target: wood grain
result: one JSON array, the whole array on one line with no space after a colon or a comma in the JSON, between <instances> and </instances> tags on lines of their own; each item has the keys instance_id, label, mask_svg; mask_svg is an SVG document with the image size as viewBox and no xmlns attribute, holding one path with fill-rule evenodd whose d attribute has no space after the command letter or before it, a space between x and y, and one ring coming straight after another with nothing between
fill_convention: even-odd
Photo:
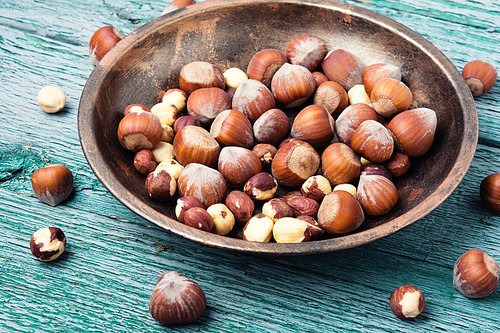
<instances>
[{"instance_id":1,"label":"wood grain","mask_svg":"<svg viewBox=\"0 0 500 333\"><path fill-rule=\"evenodd\" d=\"M13 332L53 331L70 332L93 331L158 332L294 332L355 331L378 332L499 332L500 292L481 300L468 300L453 288L451 281L453 264L462 253L471 248L481 248L500 261L500 219L483 209L479 197L479 182L490 173L500 172L500 140L499 136L500 88L498 82L487 95L476 99L480 125L479 144L472 166L459 187L441 206L419 222L387 238L358 248L320 255L289 257L247 255L205 247L166 232L133 214L108 193L91 172L80 148L76 122L78 102L87 78L93 68L88 57L87 43L94 31L102 25L114 25L126 34L159 15L169 1L83 1L52 0L43 2L6 0L0 4L0 125L0 305L0 331ZM469 59L485 59L500 69L499 4L494 2L427 0L381 1L346 1L387 16L420 33L440 49L460 70ZM207 294L208 307L201 319L191 326L165 328L155 323L148 311L148 302L157 279L165 270L177 270L198 282ZM31 191L30 178L34 170L50 163L61 163L70 167L76 179L73 195L60 206L52 207L39 202ZM44 264L30 255L28 243L33 231L48 225L61 227L68 238L68 248L59 261ZM426 311L414 321L402 322L393 315L388 305L388 297L395 288L408 282L419 287L426 295ZM67 107L58 114L45 114L36 103L37 90L46 85L57 85L67 93Z\"/></svg>"}]
</instances>

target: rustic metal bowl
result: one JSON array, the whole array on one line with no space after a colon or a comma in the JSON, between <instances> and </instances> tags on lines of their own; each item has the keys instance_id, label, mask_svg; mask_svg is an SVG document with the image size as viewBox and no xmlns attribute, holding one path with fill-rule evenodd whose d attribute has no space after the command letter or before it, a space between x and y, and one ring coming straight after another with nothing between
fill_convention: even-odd
<instances>
[{"instance_id":1,"label":"rustic metal bowl","mask_svg":"<svg viewBox=\"0 0 500 333\"><path fill-rule=\"evenodd\" d=\"M79 107L78 122L81 145L89 164L99 180L122 203L137 214L165 229L191 240L216 247L247 252L271 254L297 254L316 253L356 247L389 235L421 219L442 203L456 188L466 173L472 161L477 143L478 123L474 101L465 82L453 64L435 47L419 34L392 20L363 8L333 1L311 0L212 0L190 6L158 18L137 29L116 45L92 72L83 91ZM315 34L325 41L329 49L341 48L356 54L367 64L386 62L402 67L403 80L410 88L415 96L411 107L426 107L436 110L438 119L437 133L432 149L422 157L412 160L411 172L395 181L400 196L398 204L388 214L378 217L369 217L361 227L351 234L298 244L255 243L242 240L234 236L221 236L193 229L176 221L174 212L175 200L167 204L155 202L148 197L144 187L145 177L135 170L132 163L134 155L121 147L117 138L117 128L124 109L128 104L141 103L151 107L160 101L161 93L168 88L177 87L178 75L183 65L198 60L211 62L224 70L230 67L238 67L244 70L253 54L262 49L273 48L284 51L286 45L292 38L305 33Z\"/></svg>"}]
</instances>

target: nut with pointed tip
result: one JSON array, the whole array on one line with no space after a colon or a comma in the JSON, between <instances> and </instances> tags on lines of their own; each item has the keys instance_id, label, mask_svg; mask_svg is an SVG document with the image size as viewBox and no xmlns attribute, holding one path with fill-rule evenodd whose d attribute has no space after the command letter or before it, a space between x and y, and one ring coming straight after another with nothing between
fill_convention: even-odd
<instances>
[{"instance_id":1,"label":"nut with pointed tip","mask_svg":"<svg viewBox=\"0 0 500 333\"><path fill-rule=\"evenodd\" d=\"M339 115L335 122L335 130L338 138L340 142L350 145L352 137L357 128L365 121L368 120L378 121L378 116L374 109L368 105L361 103L357 103L349 106Z\"/></svg>"},{"instance_id":2,"label":"nut with pointed tip","mask_svg":"<svg viewBox=\"0 0 500 333\"><path fill-rule=\"evenodd\" d=\"M413 96L411 91L402 81L390 78L385 78L378 81L373 88L370 97L371 101L371 105L376 112L381 116L387 118L391 118L393 117L402 111L407 110L412 101Z\"/></svg>"},{"instance_id":3,"label":"nut with pointed tip","mask_svg":"<svg viewBox=\"0 0 500 333\"><path fill-rule=\"evenodd\" d=\"M422 292L417 288L412 285L406 285L398 288L393 291L390 297L390 305L391 309L396 316L401 319L405 320L409 320L413 319L423 312L425 305L425 298Z\"/></svg>"},{"instance_id":4,"label":"nut with pointed tip","mask_svg":"<svg viewBox=\"0 0 500 333\"><path fill-rule=\"evenodd\" d=\"M290 134L292 137L306 142L316 148L324 147L330 143L334 137L335 129L334 124L335 122L333 118L322 106L313 104L306 107L297 114L293 122Z\"/></svg>"},{"instance_id":5,"label":"nut with pointed tip","mask_svg":"<svg viewBox=\"0 0 500 333\"><path fill-rule=\"evenodd\" d=\"M216 203L224 202L227 190L227 185L224 178L220 172L207 166L197 163L191 163L184 168L178 179L178 189L180 197L191 195L196 197L203 203L204 207L208 207Z\"/></svg>"},{"instance_id":6,"label":"nut with pointed tip","mask_svg":"<svg viewBox=\"0 0 500 333\"><path fill-rule=\"evenodd\" d=\"M248 241L259 242L269 242L272 236L272 234L274 223L269 217L263 214L258 214L253 216L248 220L243 229L243 239Z\"/></svg>"},{"instance_id":7,"label":"nut with pointed tip","mask_svg":"<svg viewBox=\"0 0 500 333\"><path fill-rule=\"evenodd\" d=\"M360 174L362 165L358 157L352 149L346 144L338 142L330 145L324 150L321 156L322 174L334 187L339 184L348 183L356 179Z\"/></svg>"},{"instance_id":8,"label":"nut with pointed tip","mask_svg":"<svg viewBox=\"0 0 500 333\"><path fill-rule=\"evenodd\" d=\"M160 163L166 160L169 160L174 158L174 149L172 144L167 142L161 141L160 141L156 147L151 150L152 153L156 162Z\"/></svg>"},{"instance_id":9,"label":"nut with pointed tip","mask_svg":"<svg viewBox=\"0 0 500 333\"><path fill-rule=\"evenodd\" d=\"M212 205L207 208L207 212L211 215L214 223L214 228L210 231L219 235L225 235L232 231L235 224L235 218L232 212L228 208L228 207L221 203Z\"/></svg>"},{"instance_id":10,"label":"nut with pointed tip","mask_svg":"<svg viewBox=\"0 0 500 333\"><path fill-rule=\"evenodd\" d=\"M160 163L156 166L155 170L164 170L167 172L177 181L184 168L181 164L174 159L165 159Z\"/></svg>"},{"instance_id":11,"label":"nut with pointed tip","mask_svg":"<svg viewBox=\"0 0 500 333\"><path fill-rule=\"evenodd\" d=\"M66 245L66 238L63 232L60 228L54 227L46 227L36 231L32 236L30 242L30 249L33 255L42 261L52 261L56 259L64 252Z\"/></svg>"},{"instance_id":12,"label":"nut with pointed tip","mask_svg":"<svg viewBox=\"0 0 500 333\"><path fill-rule=\"evenodd\" d=\"M356 130L351 139L351 147L355 152L373 163L382 163L386 161L391 157L394 150L394 139L386 127L377 121L371 120L365 120Z\"/></svg>"},{"instance_id":13,"label":"nut with pointed tip","mask_svg":"<svg viewBox=\"0 0 500 333\"><path fill-rule=\"evenodd\" d=\"M303 66L286 63L274 74L271 84L271 90L277 102L277 104L285 108L297 107L305 103L308 98L313 95L316 89L316 82L313 76L309 70Z\"/></svg>"},{"instance_id":14,"label":"nut with pointed tip","mask_svg":"<svg viewBox=\"0 0 500 333\"><path fill-rule=\"evenodd\" d=\"M286 201L280 198L274 198L263 204L262 209L262 213L270 218L275 222L279 219L283 217L294 217L295 215L294 211L292 207L288 205Z\"/></svg>"},{"instance_id":15,"label":"nut with pointed tip","mask_svg":"<svg viewBox=\"0 0 500 333\"><path fill-rule=\"evenodd\" d=\"M397 189L391 180L390 180L384 176L378 175L366 175L362 174L360 177L357 192L357 198L366 213L373 216L378 215L382 215L390 211L396 204L398 200L398 193Z\"/></svg>"},{"instance_id":16,"label":"nut with pointed tip","mask_svg":"<svg viewBox=\"0 0 500 333\"><path fill-rule=\"evenodd\" d=\"M320 157L316 150L309 144L303 141L296 139L294 139L280 147L275 155L271 166L272 174L276 179L280 185L287 186L299 186L308 178L317 173L320 163Z\"/></svg>"},{"instance_id":17,"label":"nut with pointed tip","mask_svg":"<svg viewBox=\"0 0 500 333\"><path fill-rule=\"evenodd\" d=\"M322 106L333 118L337 118L341 113L349 104L349 98L347 93L343 87L339 84L333 81L326 81L318 86L314 94L313 100L313 104Z\"/></svg>"},{"instance_id":18,"label":"nut with pointed tip","mask_svg":"<svg viewBox=\"0 0 500 333\"><path fill-rule=\"evenodd\" d=\"M253 126L253 133L257 141L263 143L267 143L273 145L277 145L289 136L291 128L291 124L290 120L286 114L282 110L275 108L265 111L254 123Z\"/></svg>"},{"instance_id":19,"label":"nut with pointed tip","mask_svg":"<svg viewBox=\"0 0 500 333\"><path fill-rule=\"evenodd\" d=\"M38 103L43 110L48 113L55 113L63 109L65 105L66 101L66 96L63 90L58 87L52 86L46 86L41 88L37 96Z\"/></svg>"},{"instance_id":20,"label":"nut with pointed tip","mask_svg":"<svg viewBox=\"0 0 500 333\"><path fill-rule=\"evenodd\" d=\"M71 194L73 187L73 177L71 171L66 166L57 164L52 164L45 167L37 169L32 175L31 180L32 189L39 200L52 206L55 206L67 199Z\"/></svg>"},{"instance_id":21,"label":"nut with pointed tip","mask_svg":"<svg viewBox=\"0 0 500 333\"><path fill-rule=\"evenodd\" d=\"M221 112L214 120L210 128L210 134L223 146L234 146L246 148L252 148L254 140L252 126L248 118L242 113L238 111L229 109Z\"/></svg>"},{"instance_id":22,"label":"nut with pointed tip","mask_svg":"<svg viewBox=\"0 0 500 333\"><path fill-rule=\"evenodd\" d=\"M263 113L276 107L276 102L272 93L266 85L259 81L254 79L250 79L241 83L235 91L232 100L232 108L244 114L251 122L255 122Z\"/></svg>"},{"instance_id":23,"label":"nut with pointed tip","mask_svg":"<svg viewBox=\"0 0 500 333\"><path fill-rule=\"evenodd\" d=\"M231 108L231 100L225 91L218 87L209 87L207 88L201 88L194 91L190 94L187 100L187 110L189 115L199 120L202 125L206 125L213 121L222 111L227 110Z\"/></svg>"},{"instance_id":24,"label":"nut with pointed tip","mask_svg":"<svg viewBox=\"0 0 500 333\"><path fill-rule=\"evenodd\" d=\"M225 200L225 204L228 208L233 214L237 223L241 225L245 225L252 216L255 208L255 204L251 198L245 193L241 191L235 190L230 192L227 196Z\"/></svg>"},{"instance_id":25,"label":"nut with pointed tip","mask_svg":"<svg viewBox=\"0 0 500 333\"><path fill-rule=\"evenodd\" d=\"M97 65L106 54L120 41L124 38L123 34L119 30L112 26L105 26L98 29L92 36L89 43L89 50L90 60L93 65Z\"/></svg>"},{"instance_id":26,"label":"nut with pointed tip","mask_svg":"<svg viewBox=\"0 0 500 333\"><path fill-rule=\"evenodd\" d=\"M427 108L416 108L418 109L407 110L402 112L393 118L389 123L388 128L394 135L396 148L403 153L411 157L419 157L426 153L431 147L434 140L437 124L437 119L436 112Z\"/></svg>"},{"instance_id":27,"label":"nut with pointed tip","mask_svg":"<svg viewBox=\"0 0 500 333\"><path fill-rule=\"evenodd\" d=\"M244 71L239 68L234 67L228 69L224 71L223 75L225 79L226 90L231 89L236 90L240 84L244 81L248 79L247 75Z\"/></svg>"},{"instance_id":28,"label":"nut with pointed tip","mask_svg":"<svg viewBox=\"0 0 500 333\"><path fill-rule=\"evenodd\" d=\"M186 92L180 89L174 88L172 89L168 89L164 94L162 98L162 103L175 106L178 110L182 112L186 107L186 103L188 96Z\"/></svg>"},{"instance_id":29,"label":"nut with pointed tip","mask_svg":"<svg viewBox=\"0 0 500 333\"><path fill-rule=\"evenodd\" d=\"M160 277L156 283L155 288L150 299L149 306L150 313L155 320L164 325L171 325L188 324L197 320L204 312L206 305L206 297L203 291L197 283L180 273L173 271L167 271Z\"/></svg>"},{"instance_id":30,"label":"nut with pointed tip","mask_svg":"<svg viewBox=\"0 0 500 333\"><path fill-rule=\"evenodd\" d=\"M278 243L297 243L306 242L310 240L311 236L311 232L306 222L300 219L289 217L285 217L278 220L274 224L273 231L272 231L274 240Z\"/></svg>"},{"instance_id":31,"label":"nut with pointed tip","mask_svg":"<svg viewBox=\"0 0 500 333\"><path fill-rule=\"evenodd\" d=\"M319 175L315 175L310 177L302 184L301 188L301 192L304 198L309 198L315 200L319 202L323 199L325 195L332 191L331 185L327 178L323 176Z\"/></svg>"},{"instance_id":32,"label":"nut with pointed tip","mask_svg":"<svg viewBox=\"0 0 500 333\"><path fill-rule=\"evenodd\" d=\"M142 104L134 103L136 104L131 104L126 107L123 114L125 116L133 112L151 112L151 110L147 107Z\"/></svg>"},{"instance_id":33,"label":"nut with pointed tip","mask_svg":"<svg viewBox=\"0 0 500 333\"><path fill-rule=\"evenodd\" d=\"M169 104L165 103L160 103L156 104L151 108L151 112L156 115L157 115L163 125L166 125L172 127L177 119L181 117L182 115L181 111L178 110L173 104Z\"/></svg>"},{"instance_id":34,"label":"nut with pointed tip","mask_svg":"<svg viewBox=\"0 0 500 333\"><path fill-rule=\"evenodd\" d=\"M229 186L236 188L242 188L249 179L262 171L262 165L259 159L251 150L242 147L228 146L221 150L218 161L218 169L224 177Z\"/></svg>"},{"instance_id":35,"label":"nut with pointed tip","mask_svg":"<svg viewBox=\"0 0 500 333\"><path fill-rule=\"evenodd\" d=\"M349 104L358 104L356 103L368 104L367 105L371 103L371 101L370 97L365 90L364 86L361 84L355 84L347 93L349 101Z\"/></svg>"},{"instance_id":36,"label":"nut with pointed tip","mask_svg":"<svg viewBox=\"0 0 500 333\"><path fill-rule=\"evenodd\" d=\"M177 202L175 208L175 214L179 222L184 223L184 215L187 210L194 207L204 208L203 204L197 197L193 196L185 196L177 199Z\"/></svg>"},{"instance_id":37,"label":"nut with pointed tip","mask_svg":"<svg viewBox=\"0 0 500 333\"><path fill-rule=\"evenodd\" d=\"M325 231L330 234L343 234L354 231L363 223L365 216L362 207L352 194L341 190L334 190L325 196L318 210L318 222Z\"/></svg>"},{"instance_id":38,"label":"nut with pointed tip","mask_svg":"<svg viewBox=\"0 0 500 333\"><path fill-rule=\"evenodd\" d=\"M482 96L492 88L496 81L498 76L497 71L493 66L493 65L485 61L479 60L472 60L465 65L462 71L462 75L469 87L474 97Z\"/></svg>"},{"instance_id":39,"label":"nut with pointed tip","mask_svg":"<svg viewBox=\"0 0 500 333\"><path fill-rule=\"evenodd\" d=\"M204 61L196 61L187 64L181 68L179 79L179 88L184 91L189 95L194 91L201 88L217 87L223 90L225 89L225 82L223 72L216 66Z\"/></svg>"},{"instance_id":40,"label":"nut with pointed tip","mask_svg":"<svg viewBox=\"0 0 500 333\"><path fill-rule=\"evenodd\" d=\"M392 181L392 175L384 166L376 164L370 164L368 165L363 167L361 173L363 175L380 175L385 177Z\"/></svg>"},{"instance_id":41,"label":"nut with pointed tip","mask_svg":"<svg viewBox=\"0 0 500 333\"><path fill-rule=\"evenodd\" d=\"M148 194L151 198L157 201L164 202L168 201L172 198L175 193L177 188L177 184L175 178L166 171L164 170L156 170L147 175L145 186Z\"/></svg>"},{"instance_id":42,"label":"nut with pointed tip","mask_svg":"<svg viewBox=\"0 0 500 333\"><path fill-rule=\"evenodd\" d=\"M212 167L216 166L218 157L220 152L220 147L217 141L213 137L205 128L197 126L193 126L189 125L182 128L174 137L173 146L174 154L178 162L185 166L191 163L198 163Z\"/></svg>"},{"instance_id":43,"label":"nut with pointed tip","mask_svg":"<svg viewBox=\"0 0 500 333\"><path fill-rule=\"evenodd\" d=\"M408 156L407 155L397 151L395 151L389 160L385 161L383 165L391 174L394 177L398 177L403 175L406 174L410 167L410 161Z\"/></svg>"},{"instance_id":44,"label":"nut with pointed tip","mask_svg":"<svg viewBox=\"0 0 500 333\"><path fill-rule=\"evenodd\" d=\"M203 208L197 207L192 207L184 212L184 224L191 227L204 231L209 232L213 229L214 225L214 221L211 215L208 211Z\"/></svg>"},{"instance_id":45,"label":"nut with pointed tip","mask_svg":"<svg viewBox=\"0 0 500 333\"><path fill-rule=\"evenodd\" d=\"M254 79L261 82L268 88L270 88L272 79L277 70L284 64L287 63L287 58L284 54L277 50L273 49L265 49L260 51L259 51L253 55L248 65L247 70L247 74L250 79Z\"/></svg>"},{"instance_id":46,"label":"nut with pointed tip","mask_svg":"<svg viewBox=\"0 0 500 333\"><path fill-rule=\"evenodd\" d=\"M499 264L496 262L482 250L478 249L473 249L464 253L456 262L454 266L453 277L453 286L464 295L470 298L481 298L491 295L497 289L499 280Z\"/></svg>"},{"instance_id":47,"label":"nut with pointed tip","mask_svg":"<svg viewBox=\"0 0 500 333\"><path fill-rule=\"evenodd\" d=\"M363 70L362 75L362 82L364 86L366 93L370 96L374 86L380 80L384 78L390 78L395 79L401 81L401 71L399 67L389 64L380 63L376 63L368 66Z\"/></svg>"},{"instance_id":48,"label":"nut with pointed tip","mask_svg":"<svg viewBox=\"0 0 500 333\"><path fill-rule=\"evenodd\" d=\"M150 150L156 147L160 141L162 136L162 129L160 120L156 115L151 112L133 112L122 118L119 124L117 133L120 144L126 149L136 153L137 152L143 149L148 149Z\"/></svg>"},{"instance_id":49,"label":"nut with pointed tip","mask_svg":"<svg viewBox=\"0 0 500 333\"><path fill-rule=\"evenodd\" d=\"M327 54L321 64L324 74L328 77L330 81L334 81L338 83L348 92L355 84L362 84L362 73L365 68L364 64L360 59L350 52L340 49L336 49Z\"/></svg>"},{"instance_id":50,"label":"nut with pointed tip","mask_svg":"<svg viewBox=\"0 0 500 333\"><path fill-rule=\"evenodd\" d=\"M277 190L278 186L278 182L274 177L267 173L261 172L251 177L245 184L243 190L248 196L254 200L259 201L264 201L272 199Z\"/></svg>"},{"instance_id":51,"label":"nut with pointed tip","mask_svg":"<svg viewBox=\"0 0 500 333\"><path fill-rule=\"evenodd\" d=\"M147 175L155 170L157 164L151 151L146 149L144 149L140 151L134 156L134 166L136 170L145 175Z\"/></svg>"},{"instance_id":52,"label":"nut with pointed tip","mask_svg":"<svg viewBox=\"0 0 500 333\"><path fill-rule=\"evenodd\" d=\"M291 64L304 66L306 68L310 71L317 69L319 65L324 58L328 51L323 40L316 36L311 34L303 34L291 40L287 45L285 50L285 54Z\"/></svg>"}]
</instances>

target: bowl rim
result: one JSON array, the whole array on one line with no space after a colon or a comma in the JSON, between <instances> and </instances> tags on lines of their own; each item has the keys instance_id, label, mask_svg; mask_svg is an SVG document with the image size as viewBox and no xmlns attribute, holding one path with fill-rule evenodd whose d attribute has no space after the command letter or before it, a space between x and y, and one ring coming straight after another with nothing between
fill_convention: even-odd
<instances>
[{"instance_id":1,"label":"bowl rim","mask_svg":"<svg viewBox=\"0 0 500 333\"><path fill-rule=\"evenodd\" d=\"M454 65L441 51L421 35L405 26L385 16L364 8L336 1L314 0L209 0L204 2L194 4L166 14L154 19L133 31L118 43L101 61L90 74L81 95L78 111L78 129L81 146L87 162L98 179L111 194L120 202L136 214L166 230L192 241L218 248L249 253L282 255L313 254L351 248L363 245L390 235L408 226L425 217L447 199L460 183L471 165L478 140L478 116L473 98L467 85ZM360 18L381 26L405 38L429 56L441 69L448 78L458 95L459 102L462 106L464 121L464 133L455 164L440 186L419 204L409 211L389 221L375 227L355 233L328 239L294 244L258 243L209 233L189 227L153 209L125 188L112 173L97 150L97 141L91 130L93 111L92 103L96 98L99 84L105 78L108 71L120 57L124 53L156 30L202 12L255 3L318 6Z\"/></svg>"}]
</instances>

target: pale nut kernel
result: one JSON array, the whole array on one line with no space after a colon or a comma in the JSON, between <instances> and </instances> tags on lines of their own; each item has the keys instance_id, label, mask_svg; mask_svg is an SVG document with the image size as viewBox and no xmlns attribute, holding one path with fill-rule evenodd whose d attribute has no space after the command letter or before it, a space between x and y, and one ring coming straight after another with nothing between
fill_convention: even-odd
<instances>
[{"instance_id":1,"label":"pale nut kernel","mask_svg":"<svg viewBox=\"0 0 500 333\"><path fill-rule=\"evenodd\" d=\"M65 105L66 100L66 96L63 90L58 87L52 86L46 86L41 88L37 96L38 103L43 110L48 113L55 113L63 109Z\"/></svg>"},{"instance_id":2,"label":"pale nut kernel","mask_svg":"<svg viewBox=\"0 0 500 333\"><path fill-rule=\"evenodd\" d=\"M181 164L174 159L165 159L160 163L156 166L155 170L164 170L167 172L177 181L184 168Z\"/></svg>"},{"instance_id":3,"label":"pale nut kernel","mask_svg":"<svg viewBox=\"0 0 500 333\"><path fill-rule=\"evenodd\" d=\"M154 160L158 163L160 163L166 160L169 160L174 158L174 152L173 145L170 143L162 141L160 141L157 146L153 149L151 151L154 157Z\"/></svg>"},{"instance_id":4,"label":"pale nut kernel","mask_svg":"<svg viewBox=\"0 0 500 333\"><path fill-rule=\"evenodd\" d=\"M263 204L262 209L262 213L270 218L275 222L279 219L285 217L294 217L295 215L293 208L288 205L286 201L280 198L274 198Z\"/></svg>"},{"instance_id":5,"label":"pale nut kernel","mask_svg":"<svg viewBox=\"0 0 500 333\"><path fill-rule=\"evenodd\" d=\"M345 191L351 194L356 198L357 198L357 190L355 186L351 184L346 183L344 184L340 184L334 187L333 190L334 191L341 191L339 190Z\"/></svg>"},{"instance_id":6,"label":"pale nut kernel","mask_svg":"<svg viewBox=\"0 0 500 333\"><path fill-rule=\"evenodd\" d=\"M244 81L248 79L248 77L246 73L242 70L238 68L234 67L226 70L223 74L225 80L226 88L227 89L232 89L236 90L240 84Z\"/></svg>"},{"instance_id":7,"label":"pale nut kernel","mask_svg":"<svg viewBox=\"0 0 500 333\"><path fill-rule=\"evenodd\" d=\"M362 84L358 84L356 85L355 85L347 92L349 100L349 104L355 104L360 103L369 105L371 102L370 96L366 93L364 86Z\"/></svg>"},{"instance_id":8,"label":"pale nut kernel","mask_svg":"<svg viewBox=\"0 0 500 333\"><path fill-rule=\"evenodd\" d=\"M56 259L64 252L66 245L66 238L63 232L60 228L54 227L46 227L36 231L32 236L30 242L30 249L33 255L42 261L52 261Z\"/></svg>"},{"instance_id":9,"label":"pale nut kernel","mask_svg":"<svg viewBox=\"0 0 500 333\"><path fill-rule=\"evenodd\" d=\"M157 103L159 104L155 104L151 109L151 112L156 115L157 115L160 120L162 125L166 125L172 127L175 122L175 120L181 117L182 113L173 105L168 104L164 103Z\"/></svg>"},{"instance_id":10,"label":"pale nut kernel","mask_svg":"<svg viewBox=\"0 0 500 333\"><path fill-rule=\"evenodd\" d=\"M184 212L184 224L191 227L204 231L209 232L213 229L214 225L214 221L211 215L208 211L203 208L198 207L194 207L189 209Z\"/></svg>"},{"instance_id":11,"label":"pale nut kernel","mask_svg":"<svg viewBox=\"0 0 500 333\"><path fill-rule=\"evenodd\" d=\"M410 320L416 317L423 312L425 305L425 298L422 292L417 288L411 285L406 285L398 288L394 290L390 297L390 306L394 314L399 318L405 320Z\"/></svg>"},{"instance_id":12,"label":"pale nut kernel","mask_svg":"<svg viewBox=\"0 0 500 333\"><path fill-rule=\"evenodd\" d=\"M161 126L162 128L162 132L161 141L165 142L172 143L175 135L173 128L167 125L162 124Z\"/></svg>"},{"instance_id":13,"label":"pale nut kernel","mask_svg":"<svg viewBox=\"0 0 500 333\"><path fill-rule=\"evenodd\" d=\"M261 172L251 177L245 184L243 190L249 197L257 201L264 201L269 200L273 197L277 190L278 184L275 178L269 174L264 172Z\"/></svg>"},{"instance_id":14,"label":"pale nut kernel","mask_svg":"<svg viewBox=\"0 0 500 333\"><path fill-rule=\"evenodd\" d=\"M268 242L271 240L274 224L274 222L267 216L263 214L257 214L248 220L243 229L243 239L248 241L259 242Z\"/></svg>"},{"instance_id":15,"label":"pale nut kernel","mask_svg":"<svg viewBox=\"0 0 500 333\"><path fill-rule=\"evenodd\" d=\"M214 225L212 232L219 235L225 235L232 231L235 224L235 218L232 212L228 208L227 206L221 203L217 203L207 208L207 212L211 215L213 219Z\"/></svg>"},{"instance_id":16,"label":"pale nut kernel","mask_svg":"<svg viewBox=\"0 0 500 333\"><path fill-rule=\"evenodd\" d=\"M274 240L278 243L296 243L307 242L311 237L311 233L305 221L295 218L289 217L285 217L276 221L273 228L272 232Z\"/></svg>"},{"instance_id":17,"label":"pale nut kernel","mask_svg":"<svg viewBox=\"0 0 500 333\"><path fill-rule=\"evenodd\" d=\"M182 112L186 107L187 93L180 89L168 89L165 93L162 98L162 103L166 104L167 105L173 105L178 110Z\"/></svg>"},{"instance_id":18,"label":"pale nut kernel","mask_svg":"<svg viewBox=\"0 0 500 333\"><path fill-rule=\"evenodd\" d=\"M308 198L315 200L319 202L323 199L325 195L332 191L331 185L327 178L323 176L319 175L309 177L302 185L301 188L301 192L303 197Z\"/></svg>"},{"instance_id":19,"label":"pale nut kernel","mask_svg":"<svg viewBox=\"0 0 500 333\"><path fill-rule=\"evenodd\" d=\"M142 104L134 103L136 104L129 104L125 109L123 115L125 116L133 112L151 112L150 109Z\"/></svg>"}]
</instances>

